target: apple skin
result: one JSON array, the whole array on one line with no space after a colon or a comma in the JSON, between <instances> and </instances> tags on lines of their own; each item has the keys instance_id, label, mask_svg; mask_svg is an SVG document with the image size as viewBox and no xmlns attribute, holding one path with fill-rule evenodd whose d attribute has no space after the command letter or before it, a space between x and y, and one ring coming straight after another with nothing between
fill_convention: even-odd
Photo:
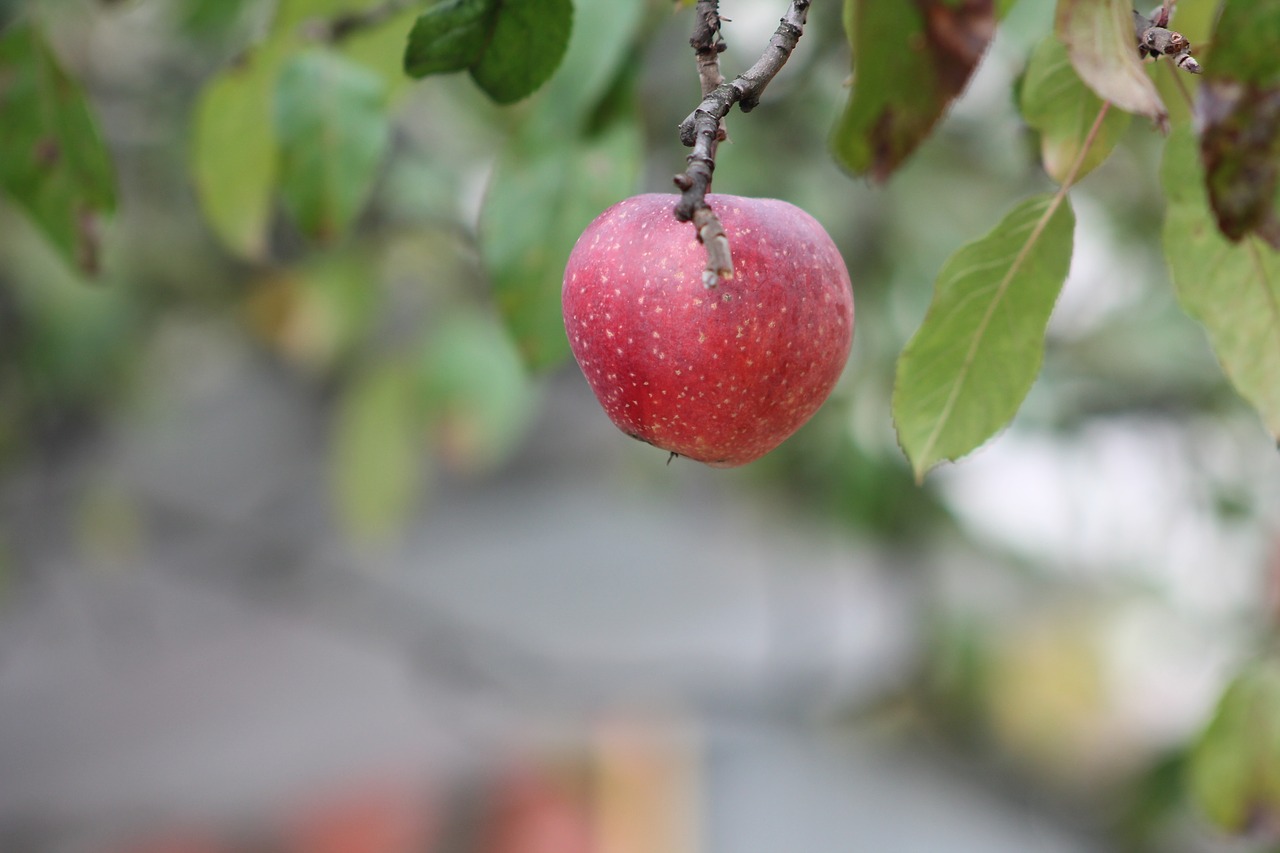
<instances>
[{"instance_id":1,"label":"apple skin","mask_svg":"<svg viewBox=\"0 0 1280 853\"><path fill-rule=\"evenodd\" d=\"M731 246L735 276L708 290L701 280L707 257L691 224L677 221L672 212L679 196L645 193L611 206L587 227L570 254L563 281L562 304L566 331L574 356L607 415L625 434L673 453L717 467L734 467L760 458L790 436L817 411L839 379L851 347L854 322L852 283L839 251L819 223L801 209L782 201L711 194L706 198L720 218Z\"/></svg>"}]
</instances>

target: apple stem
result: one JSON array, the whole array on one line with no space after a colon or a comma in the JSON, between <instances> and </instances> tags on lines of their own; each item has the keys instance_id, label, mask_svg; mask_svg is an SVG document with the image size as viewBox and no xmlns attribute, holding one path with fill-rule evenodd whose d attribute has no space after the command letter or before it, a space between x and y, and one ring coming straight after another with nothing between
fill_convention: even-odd
<instances>
[{"instance_id":1,"label":"apple stem","mask_svg":"<svg viewBox=\"0 0 1280 853\"><path fill-rule=\"evenodd\" d=\"M673 213L679 221L694 222L698 238L707 249L708 261L703 274L704 285L709 288L734 275L729 240L718 217L705 198L711 187L717 144L726 137L722 121L736 103L744 113L756 107L764 90L787 61L803 33L811 0L792 0L763 54L750 69L726 83L719 69L719 55L726 47L720 36L721 19L718 10L718 0L697 0L695 29L690 42L696 53L703 98L697 108L681 123L679 130L682 143L693 149L687 158L688 168L673 181L682 193Z\"/></svg>"},{"instance_id":2,"label":"apple stem","mask_svg":"<svg viewBox=\"0 0 1280 853\"><path fill-rule=\"evenodd\" d=\"M709 289L714 288L721 278L730 279L733 275L733 264L729 241L717 214L707 205L694 211L693 221L699 239L706 249L708 260L702 275L704 286Z\"/></svg>"}]
</instances>

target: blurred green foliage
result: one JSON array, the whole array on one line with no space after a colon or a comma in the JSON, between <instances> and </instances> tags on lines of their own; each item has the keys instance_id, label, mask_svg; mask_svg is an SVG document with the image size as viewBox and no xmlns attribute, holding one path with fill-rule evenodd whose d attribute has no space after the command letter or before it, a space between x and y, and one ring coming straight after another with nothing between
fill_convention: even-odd
<instances>
[{"instance_id":1,"label":"blurred green foliage","mask_svg":"<svg viewBox=\"0 0 1280 853\"><path fill-rule=\"evenodd\" d=\"M1213 718L1194 748L1187 769L1192 793L1196 803L1207 817L1227 831L1239 833L1260 825L1273 824L1280 809L1280 667L1275 660L1267 659L1251 664L1228 686L1219 703Z\"/></svg>"},{"instance_id":2,"label":"blurred green foliage","mask_svg":"<svg viewBox=\"0 0 1280 853\"><path fill-rule=\"evenodd\" d=\"M516 17L483 19L500 35L539 49L529 75L437 55L438 45L412 41L415 22L472 5L409 3L378 17L356 0L42 0L0 26L0 123L0 215L0 461L16 467L139 402L138 376L168 324L191 315L215 319L322 402L331 506L353 538L384 540L434 498L441 480L497 477L525 445L557 370L573 376L558 309L561 268L579 232L604 207L639 190L667 190L686 153L674 130L701 95L687 44L691 5L649 0L561 3L544 20L529 3L500 4ZM990 4L1001 24L987 64L953 106L907 32L865 35L914 17L895 4L847 2L842 33L834 7L816 3L802 43L752 115L731 114L717 166L716 189L786 198L811 211L829 230L850 264L858 304L855 352L841 386L819 415L774 454L721 482L750 485L780 512L829 520L870 540L919 554L932 548L979 566L960 580L937 579L936 636L914 690L924 716L953 722L1012 761L1016 777L1106 798L1120 776L1140 789L1124 830L1140 848L1187 816L1188 791L1222 825L1237 829L1270 789L1254 748L1275 729L1268 680L1248 669L1226 696L1183 778L1176 750L1136 743L1120 768L1115 733L1099 723L1118 689L1104 642L1122 618L1106 607L1122 596L1082 568L1070 586L1103 615L1061 606L1064 588L967 529L952 479L917 487L890 418L894 365L937 291L940 301L970 262L1008 272L1029 244L1012 242L991 253L985 236L1008 210L1039 211L1077 157L1101 102L1052 40L1049 4ZM1215 233L1189 127L1195 80L1175 78L1164 62L1151 70L1177 130L1167 141L1113 108L1070 196L1052 223L1054 275L1009 281L1035 306L991 328L996 351L957 447L931 456L958 456L1000 429L1023 404L1018 426L1069 439L1131 418L1141 431L1176 422L1200 439L1207 423L1231 422L1224 444L1237 444L1240 411L1212 362L1215 351L1238 390L1279 430L1275 255L1261 245L1227 243ZM832 122L841 163L865 169L874 117L894 91L919 85L918 135L895 151L893 179L882 188L847 178L828 150ZM1262 528L1266 509L1242 475L1220 472L1221 445L1200 440L1194 454L1212 488L1210 517ZM125 501L88 496L85 535L129 528ZM726 0L726 74L739 73L759 55ZM991 305L957 297L948 341L965 340ZM1214 3L1183 0L1187 36L1208 42ZM100 240L101 272L96 284L81 269L86 239ZM1178 310L1165 280L1166 257L1182 307L1207 327L1214 351ZM620 475L686 483L657 462L641 474L619 462ZM407 41L411 71L473 70L414 82L403 73ZM1014 348L1014 326L1031 318L1035 345ZM1082 265L1059 301L1068 246ZM1022 571L995 583L981 573L999 561ZM105 549L128 549L127 537L98 536ZM1035 229L1025 214L1001 236ZM1044 376L1022 404L1043 352ZM336 35L338 18L368 22ZM32 150L49 153L49 163L32 170ZM91 34L113 49L82 51ZM1042 335L1050 308L1066 316ZM926 395L950 393L935 374ZM1016 385L1012 405L990 405Z\"/></svg>"},{"instance_id":3,"label":"blurred green foliage","mask_svg":"<svg viewBox=\"0 0 1280 853\"><path fill-rule=\"evenodd\" d=\"M4 116L6 131L0 138L0 188L27 211L57 248L72 263L92 274L99 266L99 218L115 207L114 177L108 155L79 85L66 74L38 28L32 21L18 21L0 34L0 68L5 78L0 86L0 115Z\"/></svg>"},{"instance_id":4,"label":"blurred green foliage","mask_svg":"<svg viewBox=\"0 0 1280 853\"><path fill-rule=\"evenodd\" d=\"M305 235L328 242L347 230L354 217L363 209L383 161L390 134L385 87L377 74L339 56L319 51L307 51L294 56L281 68L274 105L275 134L280 146L279 177L283 205Z\"/></svg>"},{"instance_id":5,"label":"blurred green foliage","mask_svg":"<svg viewBox=\"0 0 1280 853\"><path fill-rule=\"evenodd\" d=\"M197 107L192 148L193 175L208 222L229 249L251 260L266 258L266 242L277 170L274 124L268 117L272 89L282 53L273 57L262 51L248 56L207 84Z\"/></svg>"}]
</instances>

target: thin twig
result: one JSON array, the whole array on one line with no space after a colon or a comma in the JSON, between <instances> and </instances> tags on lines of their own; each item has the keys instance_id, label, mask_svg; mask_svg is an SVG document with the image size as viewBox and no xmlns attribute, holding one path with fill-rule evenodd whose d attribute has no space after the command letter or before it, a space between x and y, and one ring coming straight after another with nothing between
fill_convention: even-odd
<instances>
[{"instance_id":1,"label":"thin twig","mask_svg":"<svg viewBox=\"0 0 1280 853\"><path fill-rule=\"evenodd\" d=\"M361 31L379 26L413 5L414 0L384 0L384 2L362 10L341 13L330 18L312 22L308 27L308 33L315 39L332 43L337 43Z\"/></svg>"},{"instance_id":2,"label":"thin twig","mask_svg":"<svg viewBox=\"0 0 1280 853\"><path fill-rule=\"evenodd\" d=\"M701 85L701 91L703 98L724 82L719 65L719 54L725 50L727 46L720 36L721 28L721 19L718 9L718 0L698 0L695 14L697 18L693 35L690 39L690 44L695 52Z\"/></svg>"},{"instance_id":3,"label":"thin twig","mask_svg":"<svg viewBox=\"0 0 1280 853\"><path fill-rule=\"evenodd\" d=\"M722 121L736 103L746 113L757 105L764 90L787 61L803 33L811 0L792 0L762 56L752 67L729 82L724 82L719 70L718 55L723 49L719 36L718 0L698 0L697 22L691 44L697 53L700 78L703 88L703 101L680 125L681 141L694 150L687 156L688 168L673 180L682 193L673 213L681 221L692 221L707 251L708 259L702 282L709 288L733 275L731 251L722 224L706 200L711 184L717 144L723 137ZM708 89L708 82L720 80Z\"/></svg>"}]
</instances>

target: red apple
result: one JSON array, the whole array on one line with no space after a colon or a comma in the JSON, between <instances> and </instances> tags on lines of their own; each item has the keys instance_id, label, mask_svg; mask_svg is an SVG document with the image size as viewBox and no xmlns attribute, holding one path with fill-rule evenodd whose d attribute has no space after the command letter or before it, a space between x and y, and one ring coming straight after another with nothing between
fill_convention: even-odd
<instances>
[{"instance_id":1,"label":"red apple","mask_svg":"<svg viewBox=\"0 0 1280 853\"><path fill-rule=\"evenodd\" d=\"M855 312L849 275L838 249L818 222L800 209L782 201L711 194L707 198L725 228L732 251L734 276L709 289L701 281L707 257L691 225L673 217L677 195L648 194L627 199L606 210L584 230L568 260L562 291L564 321L571 348L592 389L611 420L626 434L671 452L718 467L732 467L755 460L779 445L817 411L839 379L851 346Z\"/></svg>"}]
</instances>

